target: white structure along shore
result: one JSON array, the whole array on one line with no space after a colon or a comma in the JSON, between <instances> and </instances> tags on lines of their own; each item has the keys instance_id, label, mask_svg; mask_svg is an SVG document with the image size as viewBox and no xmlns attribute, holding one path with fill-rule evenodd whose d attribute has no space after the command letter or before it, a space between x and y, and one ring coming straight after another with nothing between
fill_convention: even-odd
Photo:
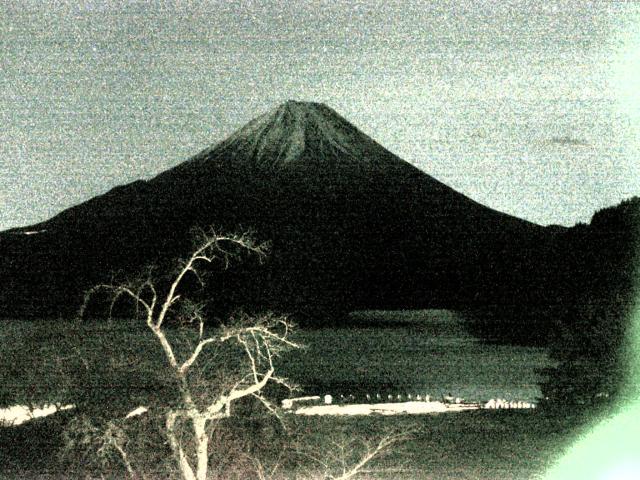
<instances>
[{"instance_id":1,"label":"white structure along shore","mask_svg":"<svg viewBox=\"0 0 640 480\"><path fill-rule=\"evenodd\" d=\"M374 403L332 404L330 395L324 396L324 404L319 403L320 397L303 397L299 403L294 399L283 400L283 407L298 415L369 415L373 414L386 415L447 413L484 409L531 409L536 407L534 403L519 401L508 401L500 399L492 399L485 403L467 403L461 402L447 403L439 401L417 401ZM318 403L309 405L314 402ZM293 408L298 405L298 408Z\"/></svg>"},{"instance_id":2,"label":"white structure along shore","mask_svg":"<svg viewBox=\"0 0 640 480\"><path fill-rule=\"evenodd\" d=\"M25 405L16 405L6 408L0 408L0 426L16 426L36 418L47 416L55 413L59 411L68 410L74 408L74 405L63 405L61 406L46 404L41 407L32 409Z\"/></svg>"}]
</instances>

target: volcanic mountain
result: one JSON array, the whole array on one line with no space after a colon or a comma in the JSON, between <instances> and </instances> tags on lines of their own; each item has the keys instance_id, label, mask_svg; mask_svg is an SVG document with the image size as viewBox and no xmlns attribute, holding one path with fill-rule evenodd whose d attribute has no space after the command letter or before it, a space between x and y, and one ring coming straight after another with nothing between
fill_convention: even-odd
<instances>
[{"instance_id":1,"label":"volcanic mountain","mask_svg":"<svg viewBox=\"0 0 640 480\"><path fill-rule=\"evenodd\" d=\"M324 104L290 101L257 118L220 143L148 181L136 181L71 208L40 224L0 233L0 273L8 282L0 294L0 316L54 316L74 313L85 289L115 272L130 274L149 264L159 264L189 251L189 231L195 226L213 226L219 231L255 230L257 238L273 242L268 264L259 268L251 266L232 272L216 286L236 303L323 315L329 311L363 308L459 307L535 300L531 296L541 246L549 243L554 231L484 207L395 156Z\"/></svg>"}]
</instances>

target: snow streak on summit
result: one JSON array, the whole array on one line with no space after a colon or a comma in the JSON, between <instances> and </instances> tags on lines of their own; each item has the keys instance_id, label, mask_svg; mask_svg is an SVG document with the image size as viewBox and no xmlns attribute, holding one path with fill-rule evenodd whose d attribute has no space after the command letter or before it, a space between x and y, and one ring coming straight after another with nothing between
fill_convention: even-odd
<instances>
[{"instance_id":1,"label":"snow streak on summit","mask_svg":"<svg viewBox=\"0 0 640 480\"><path fill-rule=\"evenodd\" d=\"M316 156L323 158L335 156L339 154L355 160L362 157L362 143L369 144L373 142L333 110L323 104L292 101L290 100L273 110L258 117L233 134L213 151L227 152L231 150L242 150L257 164L268 167L283 167L300 160L306 150L314 152Z\"/></svg>"},{"instance_id":2,"label":"snow streak on summit","mask_svg":"<svg viewBox=\"0 0 640 480\"><path fill-rule=\"evenodd\" d=\"M186 169L193 165L212 165L222 162L232 162L237 167L253 168L273 172L303 169L309 172L334 169L350 176L384 172L390 168L390 175L398 168L416 168L401 160L358 129L335 111L324 104L289 100L276 108L256 118L232 134L227 139L195 156L192 160L178 167Z\"/></svg>"}]
</instances>

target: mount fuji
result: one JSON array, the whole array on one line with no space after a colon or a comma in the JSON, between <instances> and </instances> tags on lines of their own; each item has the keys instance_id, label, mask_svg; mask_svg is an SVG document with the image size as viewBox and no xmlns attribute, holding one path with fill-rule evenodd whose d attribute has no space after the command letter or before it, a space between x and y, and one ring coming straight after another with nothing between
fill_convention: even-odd
<instances>
[{"instance_id":1,"label":"mount fuji","mask_svg":"<svg viewBox=\"0 0 640 480\"><path fill-rule=\"evenodd\" d=\"M56 316L74 313L85 289L117 272L128 275L150 264L157 265L186 253L191 245L189 231L195 227L213 226L219 231L254 230L259 239L273 242L268 264L259 268L249 265L230 272L227 278L214 285L232 304L253 305L315 316L364 308L460 307L535 301L535 284L539 281L541 256L558 232L558 227L543 227L485 207L394 155L324 104L289 101L251 121L228 138L154 178L126 184L65 211L42 223L0 233L0 274L8 281L0 296L0 316Z\"/></svg>"}]
</instances>

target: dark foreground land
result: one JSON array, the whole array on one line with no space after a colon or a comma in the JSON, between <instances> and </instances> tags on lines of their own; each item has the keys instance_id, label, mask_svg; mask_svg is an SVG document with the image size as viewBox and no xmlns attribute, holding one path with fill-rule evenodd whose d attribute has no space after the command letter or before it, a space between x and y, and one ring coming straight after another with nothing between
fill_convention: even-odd
<instances>
[{"instance_id":1,"label":"dark foreground land","mask_svg":"<svg viewBox=\"0 0 640 480\"><path fill-rule=\"evenodd\" d=\"M411 432L408 440L394 446L390 452L369 464L359 478L386 479L525 479L538 477L564 453L577 433L588 419L586 414L537 411L485 411L416 416L374 417L288 417L291 434L280 433L277 441L269 440L273 445L297 444L296 448L282 456L283 448L266 448L261 451L261 464L267 466L282 463L273 478L321 478L324 468L307 455L299 455L295 452L312 452L325 459L331 459L335 468L340 459L338 450L342 447L355 451L367 440L373 441L388 432ZM73 414L66 412L15 427L0 429L0 479L61 478L87 478L58 463L58 451L62 441L62 429ZM226 467L226 474L211 478L258 478L250 464L237 469ZM261 434L259 429L250 433L255 436Z\"/></svg>"},{"instance_id":2,"label":"dark foreground land","mask_svg":"<svg viewBox=\"0 0 640 480\"><path fill-rule=\"evenodd\" d=\"M426 415L348 417L308 417L285 415L288 431L262 409L224 420L215 428L220 437L212 443L212 479L256 479L259 464L267 474L262 478L283 479L328 478L323 474L339 472L341 460L354 465L364 452L364 444L374 444L387 434L408 434L405 441L394 445L387 454L371 462L358 478L387 479L529 479L540 475L568 450L576 434L594 418L586 411L540 408L533 410L488 410ZM393 393L429 392L435 396L449 387L469 398L485 398L509 392L517 399L528 392L522 386L536 383L535 369L549 362L541 349L487 344L472 338L461 327L456 313L437 311L384 314L384 326L376 316L372 325L360 324L329 328L301 329L298 334L306 349L289 353L280 369L295 382L329 386L365 385L379 392L380 385L388 385ZM30 396L40 401L70 403L91 393L93 402L111 408L128 386L140 387L140 378L147 378L155 396L164 395L149 368L162 365L144 328L127 323L97 324L15 322L5 324L0 334L6 357L11 359L0 373L7 394L6 405L18 402L10 385L18 386L21 392L31 386L37 390ZM61 463L65 428L78 412L70 410L14 427L0 428L0 479L102 478L78 469L92 460L81 455ZM153 438L153 454L170 464L171 454L162 435ZM81 389L99 378L102 386L112 382L115 389ZM312 393L339 394L339 390L315 388ZM57 371L64 364L76 375L64 376ZM455 390L455 385L472 385L477 391ZM76 376L91 366L91 376ZM122 478L125 471L121 470L111 478ZM75 357L85 360L78 365L72 364Z\"/></svg>"},{"instance_id":3,"label":"dark foreground land","mask_svg":"<svg viewBox=\"0 0 640 480\"><path fill-rule=\"evenodd\" d=\"M301 417L287 414L288 434L262 408L257 418L241 416L224 421L216 430L224 434L213 443L212 454L217 456L218 472L211 479L257 479L256 460L270 473L274 465L280 465L271 478L322 478L329 471L335 474L342 460L354 465L364 452L365 444L374 444L390 433L408 434L407 439L393 446L387 454L371 462L358 478L395 479L527 479L544 471L562 454L579 428L588 420L584 413L551 412L543 409L525 411L491 410L427 415L348 417ZM546 364L543 353L535 349L483 344L469 337L451 312L420 312L412 314L392 314L397 323L384 328L378 323L298 331L300 340L307 348L289 354L281 368L285 375L297 381L328 386L359 384L377 389L381 385L391 385L393 393L423 391L436 395L453 385L473 385L472 380L483 380L478 385L499 385L497 392L477 391L486 398L501 392L520 392L521 384L535 383L534 367ZM73 385L94 382L94 377L67 378L58 374L55 358L73 358L74 347L80 349L102 383L128 381L135 387L148 372L143 365L123 379L114 365L122 365L127 373L133 365L127 358L148 359L150 365L162 365L162 358L154 363L147 335L128 324L84 325L12 322L0 333L12 361L0 375L7 385L39 385L42 391L32 396L45 400L82 398L82 390L75 392ZM76 469L92 460L81 456L61 463L60 453L65 442L63 432L76 412L67 411L14 427L0 428L0 479L61 478L93 478ZM172 458L162 435L153 441L156 458ZM101 405L112 406L122 389L112 392L97 389L105 395ZM313 393L341 393L317 388ZM50 397L59 389L62 397ZM122 470L112 478L122 478Z\"/></svg>"}]
</instances>

